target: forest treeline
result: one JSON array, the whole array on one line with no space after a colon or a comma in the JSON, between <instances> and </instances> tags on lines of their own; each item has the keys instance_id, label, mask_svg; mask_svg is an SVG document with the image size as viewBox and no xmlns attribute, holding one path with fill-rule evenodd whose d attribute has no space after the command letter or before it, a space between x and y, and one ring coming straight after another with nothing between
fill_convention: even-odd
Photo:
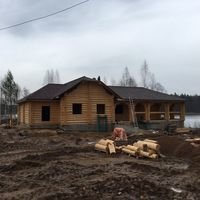
<instances>
[{"instance_id":1,"label":"forest treeline","mask_svg":"<svg viewBox=\"0 0 200 200\"><path fill-rule=\"evenodd\" d=\"M178 96L184 99L185 101L186 114L187 113L189 113L200 114L200 96L198 95L191 95L183 94L179 95L175 94L175 96Z\"/></svg>"}]
</instances>

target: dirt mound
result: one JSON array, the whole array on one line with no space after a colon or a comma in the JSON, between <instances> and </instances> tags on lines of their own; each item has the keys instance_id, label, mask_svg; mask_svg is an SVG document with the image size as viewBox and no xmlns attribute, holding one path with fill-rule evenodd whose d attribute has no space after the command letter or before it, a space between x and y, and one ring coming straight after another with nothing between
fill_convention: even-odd
<instances>
[{"instance_id":1,"label":"dirt mound","mask_svg":"<svg viewBox=\"0 0 200 200\"><path fill-rule=\"evenodd\" d=\"M179 136L162 136L164 137L159 137L157 140L161 147L161 153L167 156L179 157L180 158L188 159L193 162L197 163L200 162L200 147L196 147L192 146L189 142L186 142L184 138Z\"/></svg>"}]
</instances>

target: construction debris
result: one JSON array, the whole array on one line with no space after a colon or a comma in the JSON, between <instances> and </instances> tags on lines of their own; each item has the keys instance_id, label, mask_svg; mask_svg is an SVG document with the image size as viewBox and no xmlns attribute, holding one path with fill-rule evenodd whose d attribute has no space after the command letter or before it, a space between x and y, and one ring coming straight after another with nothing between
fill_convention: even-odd
<instances>
[{"instance_id":1,"label":"construction debris","mask_svg":"<svg viewBox=\"0 0 200 200\"><path fill-rule=\"evenodd\" d=\"M185 139L185 141L189 142L200 143L200 138L195 138L191 139Z\"/></svg>"},{"instance_id":2,"label":"construction debris","mask_svg":"<svg viewBox=\"0 0 200 200\"><path fill-rule=\"evenodd\" d=\"M191 145L195 147L200 147L200 138L195 138L191 139L185 139L186 142L190 142Z\"/></svg>"},{"instance_id":3,"label":"construction debris","mask_svg":"<svg viewBox=\"0 0 200 200\"><path fill-rule=\"evenodd\" d=\"M189 132L193 131L189 128L176 128L175 131L177 133L185 133L183 134L187 133L191 133Z\"/></svg>"}]
</instances>

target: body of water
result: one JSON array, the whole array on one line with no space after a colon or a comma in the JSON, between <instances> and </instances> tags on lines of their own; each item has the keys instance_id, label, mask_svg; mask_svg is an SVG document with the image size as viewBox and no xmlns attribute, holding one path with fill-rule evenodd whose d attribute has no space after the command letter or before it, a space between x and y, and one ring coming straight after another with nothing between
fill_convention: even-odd
<instances>
[{"instance_id":1,"label":"body of water","mask_svg":"<svg viewBox=\"0 0 200 200\"><path fill-rule=\"evenodd\" d=\"M184 123L185 127L198 128L200 128L200 115L186 115L185 118L185 122Z\"/></svg>"}]
</instances>

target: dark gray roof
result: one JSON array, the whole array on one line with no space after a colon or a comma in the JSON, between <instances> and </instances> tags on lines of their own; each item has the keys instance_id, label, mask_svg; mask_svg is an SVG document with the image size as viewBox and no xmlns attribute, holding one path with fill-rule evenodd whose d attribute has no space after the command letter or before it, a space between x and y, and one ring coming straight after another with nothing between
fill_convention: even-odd
<instances>
[{"instance_id":1,"label":"dark gray roof","mask_svg":"<svg viewBox=\"0 0 200 200\"><path fill-rule=\"evenodd\" d=\"M82 82L86 81L95 82L102 85L106 90L112 94L113 94L118 97L118 95L113 92L110 88L100 81L95 80L97 79L92 79L84 76L82 77L81 77L72 81L68 82L65 84L49 84L32 93L26 97L18 101L18 103L19 103L30 100L55 100L60 98L60 96L66 92L68 92L76 87Z\"/></svg>"},{"instance_id":2,"label":"dark gray roof","mask_svg":"<svg viewBox=\"0 0 200 200\"><path fill-rule=\"evenodd\" d=\"M86 81L95 82L99 84L106 89L109 93L114 95L115 97L127 100L130 98L134 100L148 100L153 101L151 100L158 101L185 101L181 98L177 97L163 93L144 88L140 87L133 87L113 86L108 86L103 83L103 82L83 76L79 78L69 82L65 84L49 84L32 93L26 97L18 101L18 103L31 100L55 100L60 98L65 92L69 92L76 87L82 82Z\"/></svg>"},{"instance_id":3,"label":"dark gray roof","mask_svg":"<svg viewBox=\"0 0 200 200\"><path fill-rule=\"evenodd\" d=\"M54 99L55 94L62 86L62 84L50 84L46 85L38 90L34 92L22 99L18 101L18 103L23 102L27 100L49 100Z\"/></svg>"},{"instance_id":4,"label":"dark gray roof","mask_svg":"<svg viewBox=\"0 0 200 200\"><path fill-rule=\"evenodd\" d=\"M163 93L148 89L141 87L132 87L114 86L109 86L112 90L124 99L127 100L130 98L134 100L139 100L156 101L184 101L184 99Z\"/></svg>"}]
</instances>

